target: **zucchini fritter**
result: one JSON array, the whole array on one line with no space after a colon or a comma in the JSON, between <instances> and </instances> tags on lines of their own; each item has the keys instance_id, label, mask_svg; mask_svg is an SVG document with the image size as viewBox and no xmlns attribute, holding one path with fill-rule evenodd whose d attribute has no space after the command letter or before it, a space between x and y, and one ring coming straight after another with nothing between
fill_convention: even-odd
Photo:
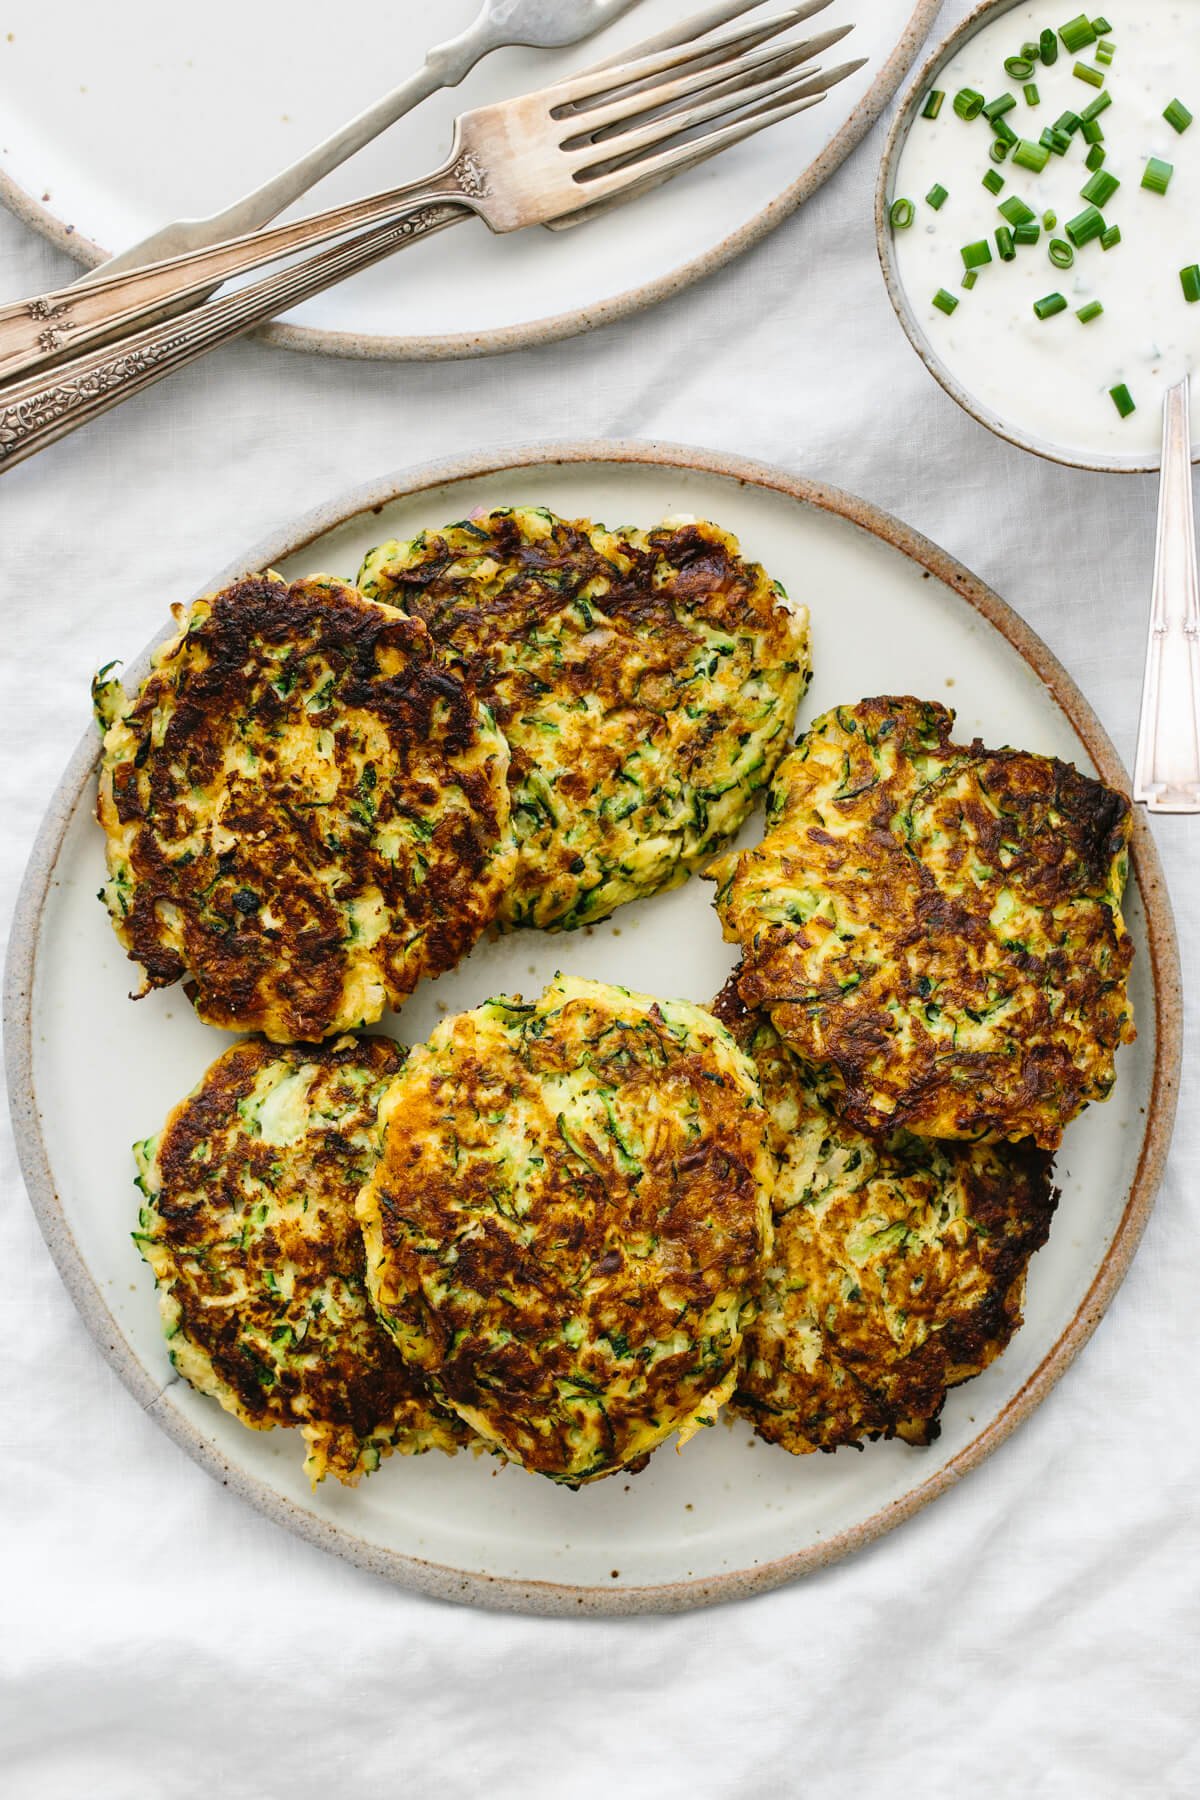
<instances>
[{"instance_id":1,"label":"zucchini fritter","mask_svg":"<svg viewBox=\"0 0 1200 1800\"><path fill-rule=\"evenodd\" d=\"M616 531L528 507L501 510L370 551L358 578L363 591L422 618L448 659L463 665L509 741L512 825L520 857L500 915L508 925L568 929L604 918L622 903L680 883L700 860L739 829L792 738L796 712L809 676L807 612L789 609L782 589L757 565L743 561L735 538L711 523L667 523L649 532Z\"/></svg>"},{"instance_id":2,"label":"zucchini fritter","mask_svg":"<svg viewBox=\"0 0 1200 1800\"><path fill-rule=\"evenodd\" d=\"M533 1005L503 996L444 1022L411 1057L381 1104L384 1155L359 1197L371 1293L405 1357L430 1376L436 1392L496 1450L557 1482L574 1486L641 1463L674 1430L685 1440L713 1418L733 1385L744 1323L769 1242L770 1155L754 1069L711 1015L685 1002L659 1002L615 987L559 976Z\"/></svg>"},{"instance_id":3,"label":"zucchini fritter","mask_svg":"<svg viewBox=\"0 0 1200 1800\"><path fill-rule=\"evenodd\" d=\"M514 857L508 840L507 749L491 718L458 676L442 667L423 625L326 577L287 584L270 574L250 577L178 613L180 633L156 652L151 672L131 702L115 680L96 679L96 706L105 734L97 814L106 832L109 879L102 893L124 948L144 968L144 991L188 977L187 992L203 1020L229 1029L258 1030L277 1042L313 1041L379 1018L386 1004L400 1005L419 980L452 968L493 918Z\"/></svg>"},{"instance_id":4,"label":"zucchini fritter","mask_svg":"<svg viewBox=\"0 0 1200 1800\"><path fill-rule=\"evenodd\" d=\"M171 1360L180 1375L254 1429L298 1426L308 1448L305 1468L315 1486L329 1471L351 1486L394 1450L411 1454L435 1447L451 1453L470 1437L457 1419L434 1404L423 1378L405 1364L376 1318L365 1289L363 1246L354 1211L354 1197L379 1155L378 1100L403 1063L405 1051L386 1039L348 1039L312 1049L280 1049L256 1039L237 1044L214 1062L192 1094L173 1110L160 1134L135 1147L144 1203L135 1240L154 1273Z\"/></svg>"},{"instance_id":5,"label":"zucchini fritter","mask_svg":"<svg viewBox=\"0 0 1200 1800\"><path fill-rule=\"evenodd\" d=\"M1121 915L1130 825L1130 806L1122 796L1060 761L1020 751L951 743L953 715L937 704L883 697L836 709L819 718L776 774L769 803L767 836L758 847L710 864L725 937L744 946L739 995L748 1006L767 1010L780 1033L819 1078L827 1098L850 1126L879 1136L903 1127L926 1138L1031 1138L1050 1149L1086 1102L1106 1098L1115 1079L1114 1052L1134 1035L1125 979L1133 951Z\"/></svg>"},{"instance_id":6,"label":"zucchini fritter","mask_svg":"<svg viewBox=\"0 0 1200 1800\"><path fill-rule=\"evenodd\" d=\"M895 1435L917 1445L934 1441L947 1389L977 1375L1002 1352L1020 1325L1027 1263L1046 1240L1057 1198L1051 1186L1051 1156L1031 1145L937 1143L902 1132L883 1142L861 1136L830 1112L765 1015L746 1012L732 980L714 1008L753 1060L760 1078L779 1172L773 1192L774 1243L756 1316L747 1328L732 1410L751 1420L759 1436L798 1455Z\"/></svg>"}]
</instances>

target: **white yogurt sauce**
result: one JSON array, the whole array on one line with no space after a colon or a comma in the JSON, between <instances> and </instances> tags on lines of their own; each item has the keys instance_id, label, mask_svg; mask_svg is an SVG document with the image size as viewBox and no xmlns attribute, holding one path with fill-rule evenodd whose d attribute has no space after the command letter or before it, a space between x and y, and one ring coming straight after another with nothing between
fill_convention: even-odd
<instances>
[{"instance_id":1,"label":"white yogurt sauce","mask_svg":"<svg viewBox=\"0 0 1200 1800\"><path fill-rule=\"evenodd\" d=\"M917 210L911 227L892 232L897 270L918 322L949 373L1004 424L1072 455L1150 458L1160 445L1162 393L1187 372L1200 370L1200 304L1185 300L1178 271L1200 260L1200 0L1114 0L1086 7L1087 16L1108 18L1116 53L1103 74L1114 101L1100 116L1108 170L1122 185L1101 209L1107 225L1120 225L1122 242L1105 252L1096 240L1075 251L1073 266L1061 271L1049 261L1048 244L1085 207L1086 145L1077 132L1065 157L1052 154L1041 174L988 159L993 132L984 116L965 122L952 110L955 93L972 87L989 101L1008 90L1018 101L1005 118L1019 136L1034 140L1066 110L1078 113L1101 92L1072 74L1077 60L1095 66L1095 44L1073 54L1060 44L1057 63L1033 66L1041 104L1027 106L1022 82L1005 73L1004 62L1048 27L1056 30L1082 10L1074 0L1037 0L1015 6L977 32L935 79L946 98L936 121L916 116L897 163L894 194L911 198ZM1054 210L1058 224L1007 264L998 259L994 231L1006 223L997 205L1016 194L1038 213ZM970 291L964 289L961 246L986 237L993 256ZM1139 185L1150 155L1175 165L1168 192L1162 197ZM1043 321L1034 316L1033 302L1056 291L1066 298L1069 309ZM1176 97L1196 116L1181 135L1162 116ZM1108 391L1124 382L1137 410L1122 420ZM931 304L940 287L959 299L950 317ZM1193 435L1200 443L1200 380L1192 381ZM1103 304L1103 315L1083 325L1074 314L1094 299ZM1004 177L1004 188L994 196L981 183L993 167ZM939 182L949 194L938 212L923 197Z\"/></svg>"}]
</instances>

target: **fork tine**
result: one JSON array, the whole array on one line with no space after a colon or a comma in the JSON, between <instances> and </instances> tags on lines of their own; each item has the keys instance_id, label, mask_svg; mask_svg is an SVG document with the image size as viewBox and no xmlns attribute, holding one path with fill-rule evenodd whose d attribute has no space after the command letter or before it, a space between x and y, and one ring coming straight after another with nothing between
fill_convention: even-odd
<instances>
[{"instance_id":1,"label":"fork tine","mask_svg":"<svg viewBox=\"0 0 1200 1800\"><path fill-rule=\"evenodd\" d=\"M784 63L791 63L800 49L807 53L803 61L810 61L831 37L836 44L852 28L845 24L838 32L829 32L805 45L793 45L783 50L773 46L710 68L703 68L635 94L625 94L603 106L588 106L587 111L570 113L565 123L574 128L560 145L573 156L591 148L594 134L604 130L613 135L612 126L626 126L626 136L632 120L665 107L670 109L694 95L699 100L733 81L765 79L766 74L778 75Z\"/></svg>"},{"instance_id":2,"label":"fork tine","mask_svg":"<svg viewBox=\"0 0 1200 1800\"><path fill-rule=\"evenodd\" d=\"M795 84L767 105L754 107L746 116L717 129L704 132L686 142L592 177L584 169L575 175L583 196L589 204L631 191L630 170L641 169L644 175L637 185L640 192L657 183L823 101L829 88L863 65L863 60L845 65L814 86L806 81Z\"/></svg>"},{"instance_id":3,"label":"fork tine","mask_svg":"<svg viewBox=\"0 0 1200 1800\"><path fill-rule=\"evenodd\" d=\"M733 93L762 81L767 67L776 75L795 71L804 65L812 64L815 58L847 36L854 26L848 25L792 46L775 49L764 58L747 57L738 64L732 74L722 76L719 70L708 72L714 77L705 90L707 98L712 99ZM686 110L682 103L652 102L651 96L643 96L641 110L645 111L647 124ZM586 136L595 145L608 138L623 135L627 127L619 122L590 130ZM582 124L592 115L584 113L578 116ZM577 140L566 139L564 149Z\"/></svg>"},{"instance_id":4,"label":"fork tine","mask_svg":"<svg viewBox=\"0 0 1200 1800\"><path fill-rule=\"evenodd\" d=\"M642 197L679 176L701 166L720 152L720 147L714 149L706 138L690 143L691 156L673 168L634 180L614 194L588 203L575 211L550 222L547 228L555 232L572 230L579 226L588 224L630 202ZM805 82L803 87L820 96L865 65L867 59L863 58L836 67Z\"/></svg>"},{"instance_id":5,"label":"fork tine","mask_svg":"<svg viewBox=\"0 0 1200 1800\"><path fill-rule=\"evenodd\" d=\"M584 74L595 75L666 49L692 44L697 55L703 54L706 48L695 41L731 23L735 19L764 4L764 0L722 0L721 4L715 5L693 15L676 25L589 67ZM828 6L832 0L808 0L808 4L795 8L800 15L793 23L800 23Z\"/></svg>"},{"instance_id":6,"label":"fork tine","mask_svg":"<svg viewBox=\"0 0 1200 1800\"><path fill-rule=\"evenodd\" d=\"M551 116L560 116L563 108L580 108L587 102L603 102L617 91L659 75L666 75L683 65L692 63L699 53L695 41L690 41L632 61L627 61L596 71L586 71L544 91ZM752 27L741 27L723 34L701 48L713 67L734 59L747 48L747 39L761 31L775 35L800 22L808 6L793 6L784 13Z\"/></svg>"},{"instance_id":7,"label":"fork tine","mask_svg":"<svg viewBox=\"0 0 1200 1800\"><path fill-rule=\"evenodd\" d=\"M640 126L611 134L600 145L588 142L579 153L593 152L592 160L584 164L581 177L588 180L593 172L604 173L613 168L627 167L639 160L641 152L680 136L709 121L735 113L787 91L797 98L797 67L791 55L774 56L751 73L738 76L732 81L718 84L722 91L715 94L709 88L700 100L688 106L675 108ZM802 80L819 72L810 66ZM608 152L597 157L595 151Z\"/></svg>"},{"instance_id":8,"label":"fork tine","mask_svg":"<svg viewBox=\"0 0 1200 1800\"><path fill-rule=\"evenodd\" d=\"M817 70L807 71L802 77L801 84L797 89L797 94L809 93L821 96L867 64L868 58L860 58L837 66L827 71ZM755 117L762 109L755 99L749 99L744 103L747 109L745 117ZM717 152L705 150L704 159Z\"/></svg>"},{"instance_id":9,"label":"fork tine","mask_svg":"<svg viewBox=\"0 0 1200 1800\"><path fill-rule=\"evenodd\" d=\"M731 45L728 38L693 45L689 54L681 55L670 73L678 78L703 71L718 71L740 55L746 55L793 28L800 20L790 11L749 28ZM649 94L663 84L661 76L640 76L634 80L621 80L599 97L607 104L630 95ZM596 96L554 107L551 115L556 118L586 115L596 107ZM815 4L823 8L831 0L815 0Z\"/></svg>"}]
</instances>

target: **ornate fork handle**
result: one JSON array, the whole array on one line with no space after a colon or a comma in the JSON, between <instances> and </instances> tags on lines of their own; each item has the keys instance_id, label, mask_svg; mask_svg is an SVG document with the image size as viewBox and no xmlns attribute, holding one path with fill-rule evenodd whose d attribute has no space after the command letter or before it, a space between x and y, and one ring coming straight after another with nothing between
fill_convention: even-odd
<instances>
[{"instance_id":1,"label":"ornate fork handle","mask_svg":"<svg viewBox=\"0 0 1200 1800\"><path fill-rule=\"evenodd\" d=\"M461 201L462 216L488 193L487 177L474 157L456 148L445 166L427 178L264 231L248 233L221 244L184 253L162 262L0 307L0 380L11 380L52 359L59 361L64 353L77 353L178 313L181 304L203 299L223 282L294 253L371 226L388 223L441 200Z\"/></svg>"},{"instance_id":2,"label":"ornate fork handle","mask_svg":"<svg viewBox=\"0 0 1200 1800\"><path fill-rule=\"evenodd\" d=\"M0 473L226 341L393 253L398 249L469 216L460 204L438 201L335 246L219 300L209 302L180 319L153 326L109 349L94 351L43 374L0 389Z\"/></svg>"}]
</instances>

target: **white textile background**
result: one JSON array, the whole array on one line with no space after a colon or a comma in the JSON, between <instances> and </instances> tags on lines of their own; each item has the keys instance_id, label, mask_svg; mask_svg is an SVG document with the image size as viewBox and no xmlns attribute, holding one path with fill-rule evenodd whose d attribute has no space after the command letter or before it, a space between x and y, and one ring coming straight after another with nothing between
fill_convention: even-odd
<instances>
[{"instance_id":1,"label":"white textile background","mask_svg":"<svg viewBox=\"0 0 1200 1800\"><path fill-rule=\"evenodd\" d=\"M414 1598L302 1545L228 1495L147 1420L97 1352L62 1287L28 1207L4 1120L0 1222L0 1790L11 1800L149 1800L160 1795L299 1800L349 1789L421 1800L630 1794L726 1800L974 1796L1152 1797L1200 1794L1196 1368L1200 1133L1189 1075L1168 1175L1132 1271L1093 1340L1040 1411L960 1487L860 1556L770 1596L689 1616L616 1622L548 1621L479 1613ZM703 444L777 462L864 495L921 529L986 579L1030 621L1077 678L1128 762L1133 748L1153 532L1153 481L1058 470L992 438L944 397L913 356L887 303L872 247L871 197L880 130L801 213L735 266L656 311L591 336L500 360L412 367L301 358L246 342L208 360L5 477L0 488L6 750L0 768L0 910L6 920L45 802L86 721L86 684L95 665L144 643L166 608L281 520L399 464L540 437L631 435ZM1192 992L1200 972L1200 819L1157 824ZM0 213L0 293L15 297L70 278L71 265ZM949 0L943 28L968 10Z\"/></svg>"}]
</instances>

